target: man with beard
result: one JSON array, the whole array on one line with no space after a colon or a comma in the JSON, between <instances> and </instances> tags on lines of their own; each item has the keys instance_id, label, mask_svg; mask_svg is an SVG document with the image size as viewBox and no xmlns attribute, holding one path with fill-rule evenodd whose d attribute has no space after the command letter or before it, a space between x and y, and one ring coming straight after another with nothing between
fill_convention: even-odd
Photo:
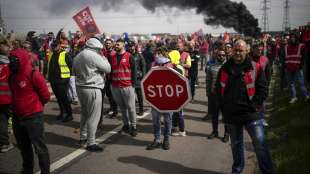
<instances>
[{"instance_id":1,"label":"man with beard","mask_svg":"<svg viewBox=\"0 0 310 174\"><path fill-rule=\"evenodd\" d=\"M218 124L219 120L220 108L218 100L215 90L215 85L219 70L225 62L226 58L226 54L224 50L224 46L220 47L220 48L216 49L213 55L215 56L214 63L210 64L207 69L206 78L206 87L208 99L208 112L212 119L212 132L208 137L208 139L218 138ZM228 130L226 124L224 127L225 129L224 136L222 140L224 142L228 142L229 138Z\"/></svg>"},{"instance_id":2,"label":"man with beard","mask_svg":"<svg viewBox=\"0 0 310 174\"><path fill-rule=\"evenodd\" d=\"M116 53L111 54L111 72L112 84L111 89L113 97L114 98L122 113L123 121L123 126L122 131L129 133L134 137L137 136L136 118L135 97L135 92L133 86L136 82L136 69L133 57L129 52L125 51L125 41L121 39L116 41L115 49Z\"/></svg>"}]
</instances>

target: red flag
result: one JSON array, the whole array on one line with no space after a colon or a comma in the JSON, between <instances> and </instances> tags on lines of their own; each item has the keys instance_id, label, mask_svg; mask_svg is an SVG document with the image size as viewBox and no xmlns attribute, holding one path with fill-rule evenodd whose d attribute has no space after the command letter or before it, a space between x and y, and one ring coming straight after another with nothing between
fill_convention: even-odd
<instances>
[{"instance_id":1,"label":"red flag","mask_svg":"<svg viewBox=\"0 0 310 174\"><path fill-rule=\"evenodd\" d=\"M230 41L230 37L229 33L225 32L224 35L223 39L225 43L229 43Z\"/></svg>"},{"instance_id":2,"label":"red flag","mask_svg":"<svg viewBox=\"0 0 310 174\"><path fill-rule=\"evenodd\" d=\"M94 19L88 6L80 11L75 15L74 14L73 18L79 27L82 32L87 36L90 37L95 35L96 34L100 34L100 31L96 24Z\"/></svg>"}]
</instances>

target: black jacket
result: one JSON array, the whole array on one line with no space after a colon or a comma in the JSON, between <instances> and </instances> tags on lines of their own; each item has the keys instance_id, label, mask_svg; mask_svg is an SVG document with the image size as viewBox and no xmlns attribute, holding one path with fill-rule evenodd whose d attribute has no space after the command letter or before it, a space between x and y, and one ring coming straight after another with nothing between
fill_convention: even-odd
<instances>
[{"instance_id":1,"label":"black jacket","mask_svg":"<svg viewBox=\"0 0 310 174\"><path fill-rule=\"evenodd\" d=\"M136 53L132 54L132 55L134 59L136 71L136 81L134 85L135 88L140 88L141 86L141 81L144 76L146 73L146 65L144 57L143 58L142 54L139 53Z\"/></svg>"},{"instance_id":2,"label":"black jacket","mask_svg":"<svg viewBox=\"0 0 310 174\"><path fill-rule=\"evenodd\" d=\"M69 78L65 79L60 78L60 68L58 63L59 57L59 53L55 53L55 51L50 59L48 66L48 81L51 83L65 83L69 82ZM67 66L69 67L71 74L72 72L72 59L68 53L66 53L65 62L66 60Z\"/></svg>"},{"instance_id":3,"label":"black jacket","mask_svg":"<svg viewBox=\"0 0 310 174\"><path fill-rule=\"evenodd\" d=\"M255 84L256 92L252 100L250 100L247 94L247 90L243 79L244 73L248 71L253 70L253 67L250 59L247 57L243 64L239 65L234 64L233 60L231 59L224 64L221 69L227 72L229 77L226 86L225 91L223 96L221 96L220 91L221 87L220 84L220 75L217 77L216 88L217 95L219 96L220 104L224 119L225 122L231 124L244 124L260 119L257 110L261 108L263 102L266 98L268 93L267 83L264 72L263 74L261 68L258 74Z\"/></svg>"}]
</instances>

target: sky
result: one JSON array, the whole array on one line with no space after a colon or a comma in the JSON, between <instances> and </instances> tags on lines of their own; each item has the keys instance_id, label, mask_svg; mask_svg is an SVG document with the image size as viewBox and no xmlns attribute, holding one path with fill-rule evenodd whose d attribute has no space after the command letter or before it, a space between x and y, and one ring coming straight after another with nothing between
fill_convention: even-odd
<instances>
[{"instance_id":1,"label":"sky","mask_svg":"<svg viewBox=\"0 0 310 174\"><path fill-rule=\"evenodd\" d=\"M202 28L205 33L222 33L226 31L233 32L234 30L230 28L224 28L220 26L208 26L204 23L202 15L197 15L194 9L190 10L182 10L175 8L160 8L152 12L145 9L137 2L133 0L115 0L110 2L117 3L124 1L127 3L121 3L118 5L108 4L116 8L110 8L107 6L100 6L92 0L57 0L60 2L72 3L73 8L63 11L51 5L53 0L0 0L2 13L2 17L6 26L7 30L13 30L17 33L25 33L32 30L42 33L51 31L56 32L61 28L75 32L78 28L72 18L72 16L84 7L89 6L100 30L108 34L120 34L124 32L149 34L150 33L171 33L175 34L186 33L192 33ZM310 19L310 0L291 0L290 17L291 27L297 27L306 24ZM278 31L282 29L283 17L283 0L270 0L269 5L271 9L268 13L269 25L269 30L274 31ZM239 2L243 2L252 14L258 19L261 25L262 11L262 0L233 0Z\"/></svg>"}]
</instances>

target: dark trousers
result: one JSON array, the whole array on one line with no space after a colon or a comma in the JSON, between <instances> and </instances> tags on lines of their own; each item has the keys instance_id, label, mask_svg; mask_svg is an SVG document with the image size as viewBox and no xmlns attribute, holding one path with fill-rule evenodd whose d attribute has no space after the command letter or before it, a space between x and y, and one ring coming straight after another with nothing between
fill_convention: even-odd
<instances>
[{"instance_id":1,"label":"dark trousers","mask_svg":"<svg viewBox=\"0 0 310 174\"><path fill-rule=\"evenodd\" d=\"M9 145L8 127L8 122L9 116L8 112L9 108L9 105L0 105L0 145Z\"/></svg>"},{"instance_id":2,"label":"dark trousers","mask_svg":"<svg viewBox=\"0 0 310 174\"><path fill-rule=\"evenodd\" d=\"M113 98L111 90L111 81L107 80L105 84L103 98L105 94L108 98L110 105L110 110L114 111L112 112L117 112L118 107L114 99Z\"/></svg>"},{"instance_id":3,"label":"dark trousers","mask_svg":"<svg viewBox=\"0 0 310 174\"><path fill-rule=\"evenodd\" d=\"M174 112L172 116L172 123L173 127L179 127L179 131L184 132L185 130L185 126L184 117L183 110L182 110L178 112Z\"/></svg>"},{"instance_id":4,"label":"dark trousers","mask_svg":"<svg viewBox=\"0 0 310 174\"><path fill-rule=\"evenodd\" d=\"M135 88L135 93L136 91L138 102L140 112L141 111L143 111L143 97L141 88Z\"/></svg>"},{"instance_id":5,"label":"dark trousers","mask_svg":"<svg viewBox=\"0 0 310 174\"><path fill-rule=\"evenodd\" d=\"M201 70L203 70L205 64L206 64L207 60L207 54L205 54L201 53L200 57L201 56L200 62L201 60L200 69ZM205 62L206 63L204 63L204 62Z\"/></svg>"},{"instance_id":6,"label":"dark trousers","mask_svg":"<svg viewBox=\"0 0 310 174\"><path fill-rule=\"evenodd\" d=\"M208 97L208 112L210 116L211 114L212 122L212 129L214 133L218 133L219 116L220 111L220 107L218 99L217 99L216 95L212 94L209 94ZM227 135L228 133L228 128L226 124L224 124L224 134Z\"/></svg>"},{"instance_id":7,"label":"dark trousers","mask_svg":"<svg viewBox=\"0 0 310 174\"><path fill-rule=\"evenodd\" d=\"M44 128L43 113L38 113L29 118L21 120L20 118L14 117L13 120L13 129L17 144L18 148L20 149L23 161L23 170L27 173L33 173L34 161L33 146L38 157L40 169L42 174L50 174L50 162L48 149L45 143L44 138Z\"/></svg>"},{"instance_id":8,"label":"dark trousers","mask_svg":"<svg viewBox=\"0 0 310 174\"><path fill-rule=\"evenodd\" d=\"M288 86L287 81L287 80L285 72L284 65L283 64L279 66L280 76L280 89L282 90Z\"/></svg>"},{"instance_id":9,"label":"dark trousers","mask_svg":"<svg viewBox=\"0 0 310 174\"><path fill-rule=\"evenodd\" d=\"M196 88L195 86L197 81L198 73L198 66L197 69L196 69L189 71L189 79L191 91L192 98L194 98L195 94L195 88Z\"/></svg>"},{"instance_id":10,"label":"dark trousers","mask_svg":"<svg viewBox=\"0 0 310 174\"><path fill-rule=\"evenodd\" d=\"M310 54L310 51L308 51L308 59L306 61L306 82L310 82L310 56L309 58Z\"/></svg>"},{"instance_id":11,"label":"dark trousers","mask_svg":"<svg viewBox=\"0 0 310 174\"><path fill-rule=\"evenodd\" d=\"M43 65L44 63L43 70L43 74L45 78L47 78L48 72L48 61L45 59L44 58Z\"/></svg>"},{"instance_id":12,"label":"dark trousers","mask_svg":"<svg viewBox=\"0 0 310 174\"><path fill-rule=\"evenodd\" d=\"M57 99L58 104L60 109L60 115L64 116L64 115L68 116L72 116L72 112L71 103L68 96L69 84L69 79L67 82L63 83L51 83L51 86L54 93Z\"/></svg>"}]
</instances>

